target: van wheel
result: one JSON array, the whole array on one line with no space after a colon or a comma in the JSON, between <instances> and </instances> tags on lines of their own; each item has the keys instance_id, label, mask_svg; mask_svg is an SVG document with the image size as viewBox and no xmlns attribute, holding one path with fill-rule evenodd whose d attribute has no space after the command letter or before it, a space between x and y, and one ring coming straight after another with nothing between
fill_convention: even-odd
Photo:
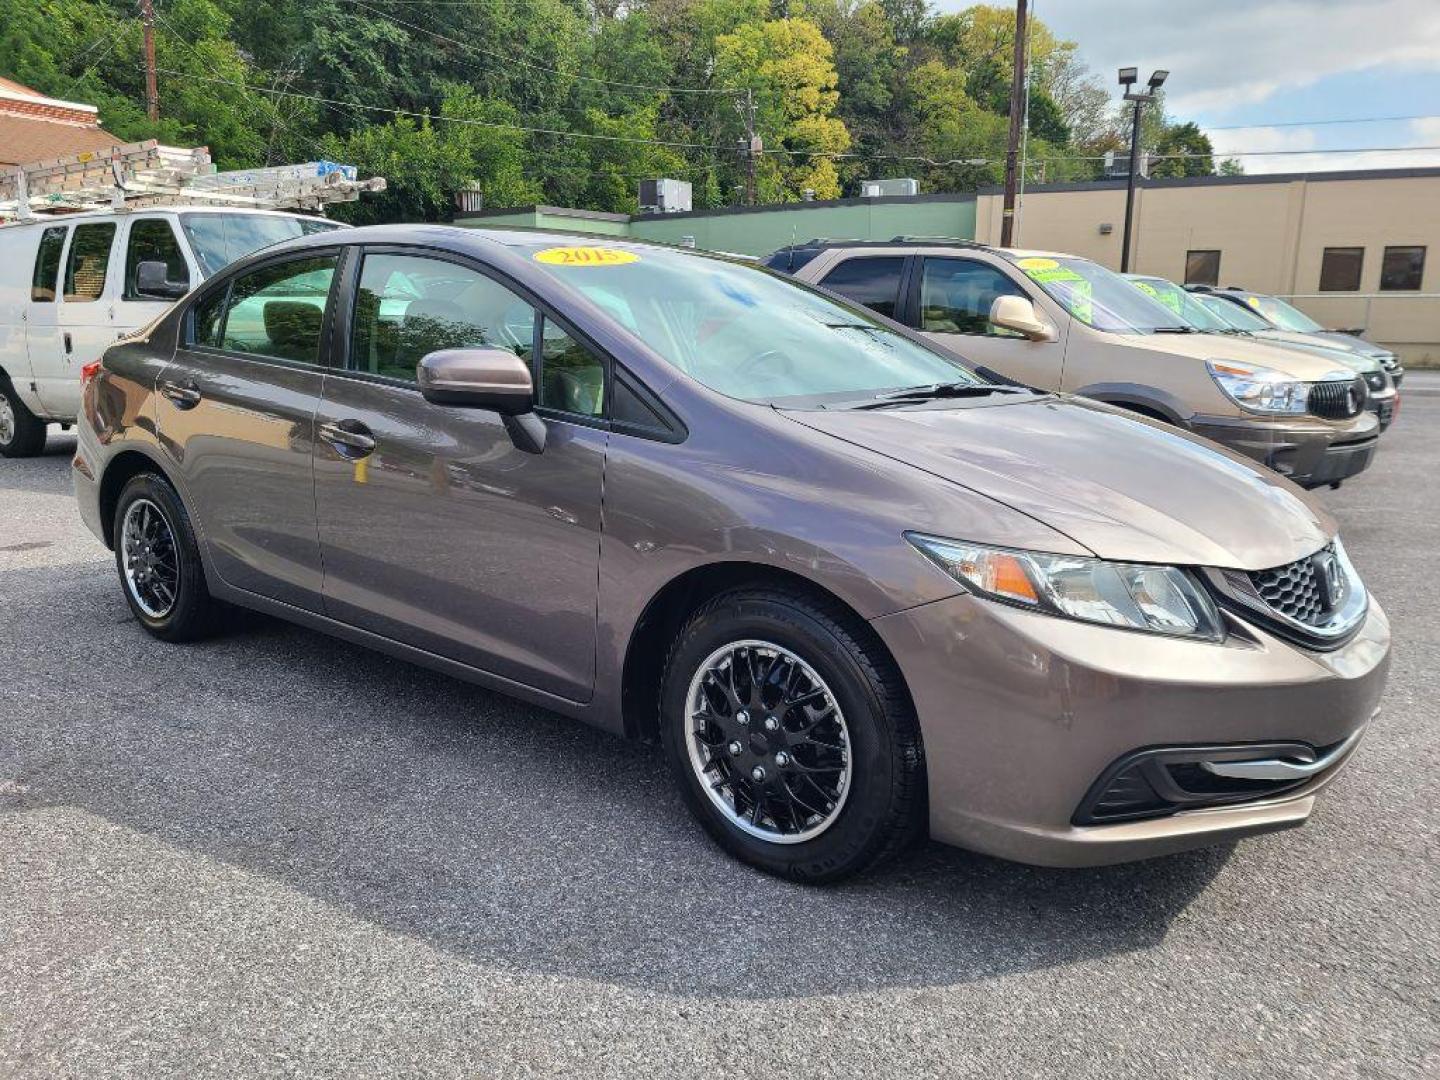
<instances>
[{"instance_id":1,"label":"van wheel","mask_svg":"<svg viewBox=\"0 0 1440 1080\"><path fill-rule=\"evenodd\" d=\"M866 625L842 607L798 592L756 587L723 593L695 611L681 631L667 661L661 692L661 737L686 803L708 832L730 854L769 873L806 883L830 882L857 874L895 855L924 833L926 772L918 724L898 671Z\"/></svg>"},{"instance_id":2,"label":"van wheel","mask_svg":"<svg viewBox=\"0 0 1440 1080\"><path fill-rule=\"evenodd\" d=\"M124 486L117 503L113 526L116 562L126 600L136 618L152 636L174 644L208 637L220 627L223 608L209 593L195 535L183 505L169 483L152 473L140 473Z\"/></svg>"},{"instance_id":3,"label":"van wheel","mask_svg":"<svg viewBox=\"0 0 1440 1080\"><path fill-rule=\"evenodd\" d=\"M0 375L0 456L14 458L35 456L43 450L46 439L46 424L32 414L16 394L8 379Z\"/></svg>"}]
</instances>

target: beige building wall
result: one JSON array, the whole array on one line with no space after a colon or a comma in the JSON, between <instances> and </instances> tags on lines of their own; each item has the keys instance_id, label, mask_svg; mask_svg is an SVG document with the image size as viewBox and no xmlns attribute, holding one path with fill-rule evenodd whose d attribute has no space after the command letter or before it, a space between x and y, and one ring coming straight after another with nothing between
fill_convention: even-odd
<instances>
[{"instance_id":1,"label":"beige building wall","mask_svg":"<svg viewBox=\"0 0 1440 1080\"><path fill-rule=\"evenodd\" d=\"M1393 172L1146 181L1137 189L1132 268L1183 282L1187 251L1220 250L1219 282L1291 297L1297 306L1328 327L1364 328L1368 337L1393 348L1413 365L1440 366L1440 170L1397 170ZM1119 269L1125 198L1124 184L1109 183L1032 189L1023 196L1016 246L1071 252ZM1385 246L1426 246L1426 263L1419 293L1378 290ZM1359 291L1316 296L1325 247L1363 247L1365 252ZM985 191L977 200L976 239L988 243L1000 242L1001 194Z\"/></svg>"}]
</instances>

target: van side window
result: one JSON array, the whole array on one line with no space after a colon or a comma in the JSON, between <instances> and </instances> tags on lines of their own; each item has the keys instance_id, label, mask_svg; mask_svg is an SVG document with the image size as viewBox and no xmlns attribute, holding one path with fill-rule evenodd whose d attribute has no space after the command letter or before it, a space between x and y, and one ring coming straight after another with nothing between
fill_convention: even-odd
<instances>
[{"instance_id":1,"label":"van side window","mask_svg":"<svg viewBox=\"0 0 1440 1080\"><path fill-rule=\"evenodd\" d=\"M263 266L235 278L230 289L220 348L239 353L248 353L300 363L318 364L329 294L337 263L336 255L301 258ZM202 312L197 312L197 336L203 331Z\"/></svg>"},{"instance_id":2,"label":"van side window","mask_svg":"<svg viewBox=\"0 0 1440 1080\"><path fill-rule=\"evenodd\" d=\"M1008 295L1025 296L1023 290L996 268L968 259L926 258L922 269L920 329L927 332L991 336L1020 336L992 325L989 318L992 305L997 298Z\"/></svg>"},{"instance_id":3,"label":"van side window","mask_svg":"<svg viewBox=\"0 0 1440 1080\"><path fill-rule=\"evenodd\" d=\"M76 225L65 267L63 300L67 303L93 302L99 299L104 293L111 252L116 231L115 222Z\"/></svg>"},{"instance_id":4,"label":"van side window","mask_svg":"<svg viewBox=\"0 0 1440 1080\"><path fill-rule=\"evenodd\" d=\"M136 290L138 265L147 261L164 262L167 268L167 280L173 283L189 285L189 269L170 222L162 218L135 220L130 226L126 254L124 299L151 300L155 298L143 296Z\"/></svg>"},{"instance_id":5,"label":"van side window","mask_svg":"<svg viewBox=\"0 0 1440 1080\"><path fill-rule=\"evenodd\" d=\"M477 271L444 260L401 254L367 254L363 261L356 298L348 364L351 369L414 383L418 361L432 351L456 348L495 347L513 351L533 367L535 309L504 286Z\"/></svg>"},{"instance_id":6,"label":"van side window","mask_svg":"<svg viewBox=\"0 0 1440 1080\"><path fill-rule=\"evenodd\" d=\"M31 302L54 302L56 298L56 289L67 226L45 228L41 236L32 277Z\"/></svg>"},{"instance_id":7,"label":"van side window","mask_svg":"<svg viewBox=\"0 0 1440 1080\"><path fill-rule=\"evenodd\" d=\"M904 256L871 256L846 259L831 270L820 283L825 288L839 293L887 317L895 318L901 276L904 264Z\"/></svg>"}]
</instances>

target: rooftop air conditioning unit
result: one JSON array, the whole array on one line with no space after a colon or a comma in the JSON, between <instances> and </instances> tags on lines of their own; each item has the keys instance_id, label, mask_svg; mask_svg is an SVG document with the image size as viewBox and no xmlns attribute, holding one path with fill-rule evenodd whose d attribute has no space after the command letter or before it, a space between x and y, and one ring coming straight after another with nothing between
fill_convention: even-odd
<instances>
[{"instance_id":1,"label":"rooftop air conditioning unit","mask_svg":"<svg viewBox=\"0 0 1440 1080\"><path fill-rule=\"evenodd\" d=\"M867 181L862 182L862 197L869 198L887 196L916 196L918 192L918 180L909 178L896 178Z\"/></svg>"},{"instance_id":2,"label":"rooftop air conditioning unit","mask_svg":"<svg viewBox=\"0 0 1440 1080\"><path fill-rule=\"evenodd\" d=\"M688 212L692 210L692 186L689 182L673 179L640 180L639 187L639 209L642 214L655 214Z\"/></svg>"},{"instance_id":3,"label":"rooftop air conditioning unit","mask_svg":"<svg viewBox=\"0 0 1440 1080\"><path fill-rule=\"evenodd\" d=\"M1103 177L1110 179L1124 179L1129 175L1130 159L1129 154L1106 151L1103 160ZM1142 154L1139 164L1138 175L1143 178L1148 178L1149 172L1150 154Z\"/></svg>"}]
</instances>

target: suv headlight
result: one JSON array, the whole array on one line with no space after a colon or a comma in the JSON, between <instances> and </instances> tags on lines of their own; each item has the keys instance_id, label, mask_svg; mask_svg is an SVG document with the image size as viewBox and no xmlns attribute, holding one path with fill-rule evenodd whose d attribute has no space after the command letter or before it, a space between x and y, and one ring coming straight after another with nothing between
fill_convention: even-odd
<instances>
[{"instance_id":1,"label":"suv headlight","mask_svg":"<svg viewBox=\"0 0 1440 1080\"><path fill-rule=\"evenodd\" d=\"M1255 412L1271 414L1304 414L1307 410L1307 400L1310 384L1279 371L1260 366L1232 361L1211 359L1205 362L1209 373L1225 395L1242 408Z\"/></svg>"},{"instance_id":2,"label":"suv headlight","mask_svg":"<svg viewBox=\"0 0 1440 1080\"><path fill-rule=\"evenodd\" d=\"M997 548L916 533L905 533L907 541L971 593L995 601L1056 616L1134 630L1213 641L1224 638L1222 621L1208 593L1189 573L1177 567L1111 562L1090 558Z\"/></svg>"}]
</instances>

